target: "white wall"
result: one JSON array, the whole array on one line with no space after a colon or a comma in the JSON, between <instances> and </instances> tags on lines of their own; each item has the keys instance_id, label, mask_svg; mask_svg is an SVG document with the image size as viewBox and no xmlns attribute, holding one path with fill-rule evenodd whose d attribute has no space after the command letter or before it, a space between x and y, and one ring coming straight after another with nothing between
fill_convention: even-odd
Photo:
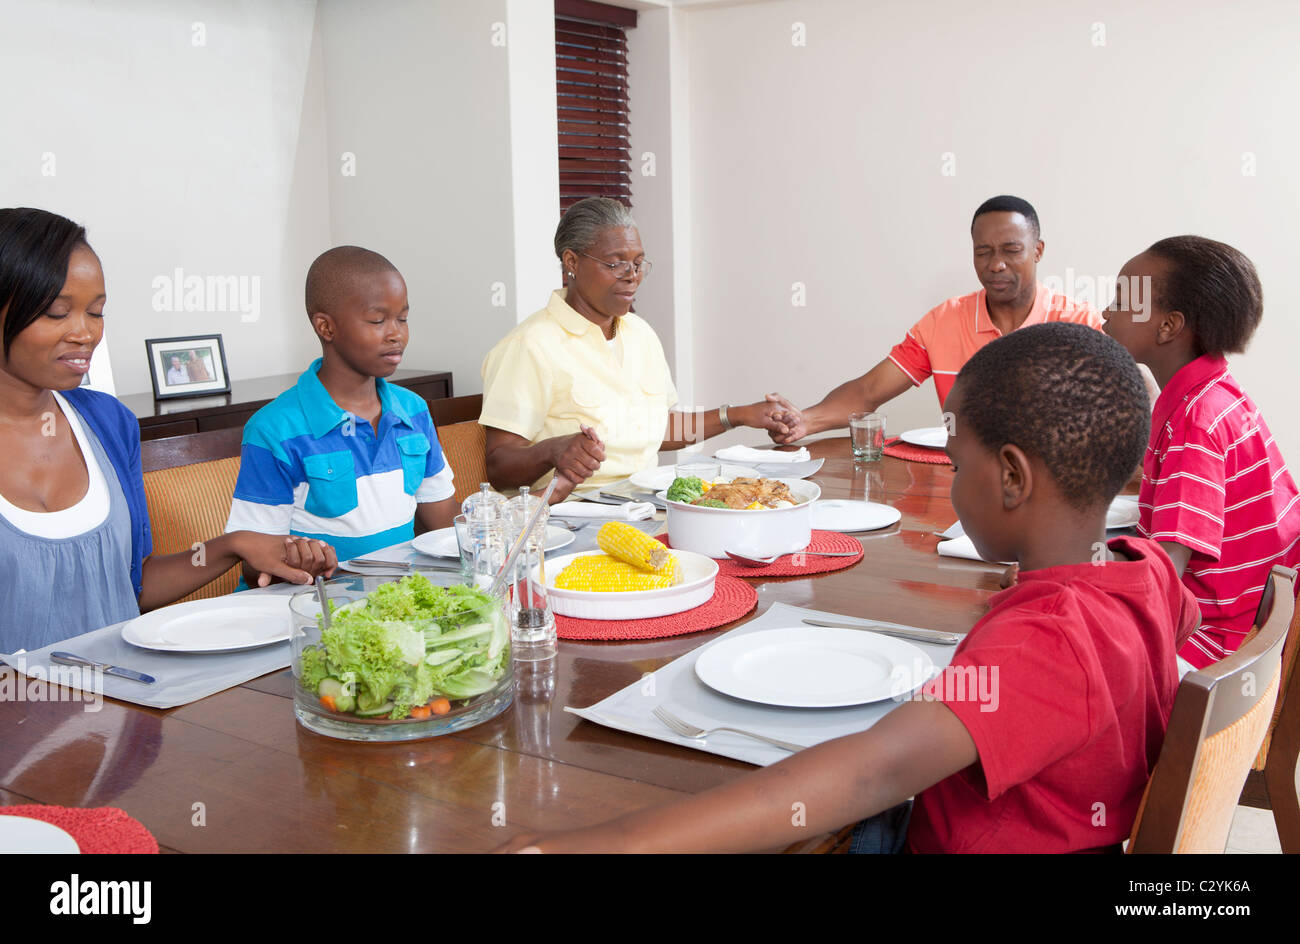
<instances>
[{"instance_id":1,"label":"white wall","mask_svg":"<svg viewBox=\"0 0 1300 944\"><path fill-rule=\"evenodd\" d=\"M131 0L105 4L84 0L38 3L1 0L0 17L0 122L6 138L0 152L0 206L33 205L82 221L104 265L108 296L106 333L119 394L151 389L143 339L217 332L223 334L230 372L234 378L280 373L302 363L311 351L301 312L302 276L316 244L328 230L324 185L315 157L323 150L323 126L312 104L308 80L314 3L295 0L178 4ZM260 317L246 322L240 312L156 312L154 277L171 276L178 267L187 275L257 277L260 281Z\"/></svg>"},{"instance_id":2,"label":"white wall","mask_svg":"<svg viewBox=\"0 0 1300 944\"><path fill-rule=\"evenodd\" d=\"M637 313L654 327L664 347L676 383L681 409L694 407L694 374L692 354L690 211L689 101L681 14L671 9L644 9L639 12L637 27L627 30L630 97L630 142L633 210L643 245L654 269L638 291Z\"/></svg>"},{"instance_id":3,"label":"white wall","mask_svg":"<svg viewBox=\"0 0 1300 944\"><path fill-rule=\"evenodd\" d=\"M1233 371L1262 408L1286 455L1300 464L1300 417L1292 406L1300 288L1289 277L1300 235L1300 184L1292 159L1300 149L1299 15L1287 0L1223 4L1206 0L1162 0L1139 5L1111 0L1035 5L1008 0L931 2L812 0L681 10L689 48L695 356L698 399L744 401L776 386L806 406L835 384L872 367L925 311L945 298L978 289L970 260L969 217L981 200L1004 191L1028 198L1039 209L1047 249L1038 275L1113 276L1125 261L1159 237L1192 231L1231 243L1253 258L1265 287L1266 317L1247 355L1233 359ZM939 422L937 401L930 383L887 406L891 432ZM806 284L807 308L791 306L791 283ZM1256 155L1257 176L1242 176L1244 151ZM805 24L807 46L791 45L795 23ZM956 155L956 176L940 173L946 152ZM1105 46L1092 45L1098 22L1105 30Z\"/></svg>"},{"instance_id":4,"label":"white wall","mask_svg":"<svg viewBox=\"0 0 1300 944\"><path fill-rule=\"evenodd\" d=\"M553 248L560 206L555 26L553 0L507 0L509 119L514 278L512 292L516 320L521 322L546 304L552 291L561 286L560 265Z\"/></svg>"},{"instance_id":5,"label":"white wall","mask_svg":"<svg viewBox=\"0 0 1300 944\"><path fill-rule=\"evenodd\" d=\"M481 392L481 365L486 352L521 318L543 307L560 279L551 244L559 211L552 6L545 0L485 0L473 3L382 0L360 4L342 0L321 0L319 22L323 40L332 242L362 245L386 255L406 277L411 307L411 337L403 367L453 370L457 395ZM355 175L343 174L343 154L355 155ZM550 58L538 54L543 43L550 46Z\"/></svg>"}]
</instances>

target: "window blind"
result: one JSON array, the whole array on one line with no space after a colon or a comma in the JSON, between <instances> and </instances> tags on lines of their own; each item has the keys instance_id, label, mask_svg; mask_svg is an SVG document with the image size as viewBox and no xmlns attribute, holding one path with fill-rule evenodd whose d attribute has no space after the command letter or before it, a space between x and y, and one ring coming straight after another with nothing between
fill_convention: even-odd
<instances>
[{"instance_id":1,"label":"window blind","mask_svg":"<svg viewBox=\"0 0 1300 944\"><path fill-rule=\"evenodd\" d=\"M626 28L635 26L636 12L598 3L556 0L556 58L558 133L561 213L587 196L609 196L631 206L631 160L629 138L629 108Z\"/></svg>"}]
</instances>

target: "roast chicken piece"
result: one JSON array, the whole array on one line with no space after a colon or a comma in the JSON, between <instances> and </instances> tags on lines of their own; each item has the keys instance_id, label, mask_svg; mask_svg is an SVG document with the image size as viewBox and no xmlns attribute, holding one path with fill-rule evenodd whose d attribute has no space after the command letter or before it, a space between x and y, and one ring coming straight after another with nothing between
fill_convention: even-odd
<instances>
[{"instance_id":1,"label":"roast chicken piece","mask_svg":"<svg viewBox=\"0 0 1300 944\"><path fill-rule=\"evenodd\" d=\"M703 498L723 501L730 509L744 509L756 501L768 507L773 507L780 501L796 503L786 484L772 479L736 478L731 483L714 485Z\"/></svg>"}]
</instances>

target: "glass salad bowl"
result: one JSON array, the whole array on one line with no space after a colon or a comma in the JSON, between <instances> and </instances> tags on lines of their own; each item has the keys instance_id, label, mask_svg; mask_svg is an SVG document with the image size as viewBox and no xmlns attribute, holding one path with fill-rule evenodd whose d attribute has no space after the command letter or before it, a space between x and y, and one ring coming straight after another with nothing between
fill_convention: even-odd
<instances>
[{"instance_id":1,"label":"glass salad bowl","mask_svg":"<svg viewBox=\"0 0 1300 944\"><path fill-rule=\"evenodd\" d=\"M293 625L291 641L295 715L304 727L324 735L348 740L399 741L430 737L466 729L498 715L512 704L513 682L509 622L504 601L468 584L455 573L418 573L404 578L348 576L325 583L331 614L329 629L324 627L319 599L315 589L296 594L289 600Z\"/></svg>"}]
</instances>

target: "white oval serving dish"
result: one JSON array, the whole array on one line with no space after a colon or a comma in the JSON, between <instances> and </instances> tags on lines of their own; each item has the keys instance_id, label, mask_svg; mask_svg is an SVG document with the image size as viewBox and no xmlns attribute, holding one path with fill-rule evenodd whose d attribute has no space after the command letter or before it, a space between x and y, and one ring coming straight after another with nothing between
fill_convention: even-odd
<instances>
[{"instance_id":1,"label":"white oval serving dish","mask_svg":"<svg viewBox=\"0 0 1300 944\"><path fill-rule=\"evenodd\" d=\"M791 507L753 511L703 507L666 500L666 491L657 495L666 502L669 540L673 548L689 551L711 558L724 558L727 550L752 557L768 557L805 549L811 541L811 504L821 496L820 487L812 482L800 479L776 478L789 487L791 494L802 500Z\"/></svg>"},{"instance_id":2,"label":"white oval serving dish","mask_svg":"<svg viewBox=\"0 0 1300 944\"><path fill-rule=\"evenodd\" d=\"M575 558L602 553L595 550L548 559L545 563L547 595L552 611L556 614L582 619L605 620L628 620L650 618L683 612L708 602L713 596L715 579L719 571L717 562L705 556L675 549L670 552L676 557L680 576L679 583L671 587L652 590L620 592L597 592L559 589L554 586L556 577ZM532 577L539 579L535 569Z\"/></svg>"}]
</instances>

